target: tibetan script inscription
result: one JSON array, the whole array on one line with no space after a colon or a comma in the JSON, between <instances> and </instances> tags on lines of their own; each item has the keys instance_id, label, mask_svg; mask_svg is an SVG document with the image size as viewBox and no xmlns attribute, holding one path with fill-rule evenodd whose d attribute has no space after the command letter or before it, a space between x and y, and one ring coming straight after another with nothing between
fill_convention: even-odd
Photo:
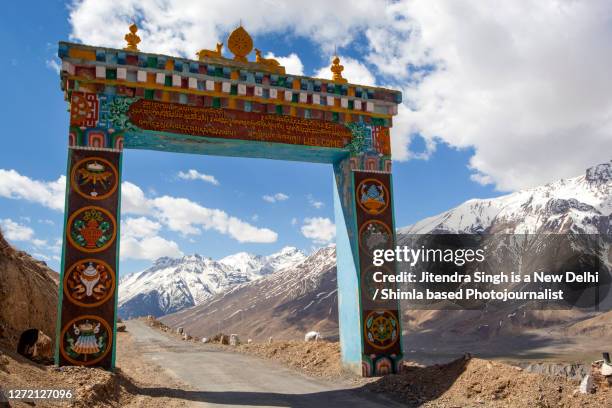
<instances>
[{"instance_id":1,"label":"tibetan script inscription","mask_svg":"<svg viewBox=\"0 0 612 408\"><path fill-rule=\"evenodd\" d=\"M279 115L240 111L236 110L198 107L141 99L130 106L128 113L131 122L142 129L209 137L280 143L298 145L337 148L344 148L351 140L351 131L343 125L326 121Z\"/></svg>"}]
</instances>

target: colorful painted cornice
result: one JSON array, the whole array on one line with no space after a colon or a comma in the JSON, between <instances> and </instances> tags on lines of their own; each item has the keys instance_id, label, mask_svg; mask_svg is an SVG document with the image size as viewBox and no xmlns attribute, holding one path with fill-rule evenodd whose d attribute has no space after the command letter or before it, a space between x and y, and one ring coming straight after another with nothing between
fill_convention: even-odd
<instances>
[{"instance_id":1,"label":"colorful painted cornice","mask_svg":"<svg viewBox=\"0 0 612 408\"><path fill-rule=\"evenodd\" d=\"M73 91L79 91L139 98L200 106L237 109L249 112L271 113L331 121L344 124L361 123L391 127L391 117L397 113L397 106L401 101L401 92L387 89L274 72L274 68L253 62L245 62L223 58L201 57L200 61L143 52L90 46L60 41L58 55L62 61L61 70L61 85L67 101Z\"/></svg>"}]
</instances>

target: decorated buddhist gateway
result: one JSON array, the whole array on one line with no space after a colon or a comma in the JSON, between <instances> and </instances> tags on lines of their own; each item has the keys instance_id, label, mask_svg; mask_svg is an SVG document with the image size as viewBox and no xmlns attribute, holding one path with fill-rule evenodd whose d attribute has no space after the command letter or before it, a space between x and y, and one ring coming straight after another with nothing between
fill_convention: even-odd
<instances>
[{"instance_id":1,"label":"decorated buddhist gateway","mask_svg":"<svg viewBox=\"0 0 612 408\"><path fill-rule=\"evenodd\" d=\"M262 57L262 51L255 48L255 60L248 60L255 44L246 30L240 26L230 34L226 44L231 56L223 53L225 44L219 43L214 50L202 49L194 60L141 52L137 25L131 25L125 39L128 45L122 50L62 42L58 45L61 61L61 87L70 106L67 197L58 320L56 364L98 366L113 370L115 358L121 170L122 149L146 149L197 154L264 158L325 163L331 164L335 175L334 199L337 234L337 260L340 336L343 365L366 376L379 375L398 371L402 357L400 315L397 302L373 300L372 294L379 288L371 276L382 269L372 265L373 250L393 248L395 237L392 196L390 128L402 95L397 91L353 84L343 77L343 67L337 56L331 61L332 80L291 75L275 60ZM386 264L381 271L385 274L395 274L393 266Z\"/></svg>"}]
</instances>

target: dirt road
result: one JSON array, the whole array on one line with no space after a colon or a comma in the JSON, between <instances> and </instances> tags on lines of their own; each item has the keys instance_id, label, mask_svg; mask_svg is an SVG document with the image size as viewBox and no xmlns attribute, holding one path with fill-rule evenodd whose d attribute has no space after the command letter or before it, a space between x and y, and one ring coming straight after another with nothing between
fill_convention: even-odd
<instances>
[{"instance_id":1,"label":"dirt road","mask_svg":"<svg viewBox=\"0 0 612 408\"><path fill-rule=\"evenodd\" d=\"M189 406L200 407L325 407L333 408L338 407L391 408L400 406L378 395L352 389L350 385L341 383L335 384L307 377L272 362L241 354L221 351L214 347L182 341L164 334L149 327L141 321L127 321L128 332L132 335L134 348L142 358L162 367L169 374L182 383L188 384L191 390L166 390L170 393L177 394L187 401Z\"/></svg>"}]
</instances>

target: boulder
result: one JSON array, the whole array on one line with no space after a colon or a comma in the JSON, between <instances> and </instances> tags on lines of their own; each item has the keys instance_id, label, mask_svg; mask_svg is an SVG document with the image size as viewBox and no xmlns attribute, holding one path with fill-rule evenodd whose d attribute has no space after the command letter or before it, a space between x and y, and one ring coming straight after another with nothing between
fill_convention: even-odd
<instances>
[{"instance_id":1,"label":"boulder","mask_svg":"<svg viewBox=\"0 0 612 408\"><path fill-rule=\"evenodd\" d=\"M32 353L32 358L38 360L53 360L53 343L50 337L45 334L41 331L39 331L37 340L34 346Z\"/></svg>"},{"instance_id":2,"label":"boulder","mask_svg":"<svg viewBox=\"0 0 612 408\"><path fill-rule=\"evenodd\" d=\"M122 323L118 322L116 328L117 332L126 332L126 327L125 323Z\"/></svg>"},{"instance_id":3,"label":"boulder","mask_svg":"<svg viewBox=\"0 0 612 408\"><path fill-rule=\"evenodd\" d=\"M238 335L236 334L231 334L230 337L229 344L232 346L237 346L240 344Z\"/></svg>"},{"instance_id":4,"label":"boulder","mask_svg":"<svg viewBox=\"0 0 612 408\"><path fill-rule=\"evenodd\" d=\"M23 356L31 360L43 363L50 363L53 358L53 343L51 338L41 331L36 329L28 329L21 334L17 348L17 352Z\"/></svg>"},{"instance_id":5,"label":"boulder","mask_svg":"<svg viewBox=\"0 0 612 408\"><path fill-rule=\"evenodd\" d=\"M580 384L579 389L580 393L584 394L588 394L592 392L593 390L593 379L591 375L586 375L582 380Z\"/></svg>"},{"instance_id":6,"label":"boulder","mask_svg":"<svg viewBox=\"0 0 612 408\"><path fill-rule=\"evenodd\" d=\"M322 340L323 338L321 334L319 332L315 331L311 331L307 333L306 332L304 339L305 342L316 341Z\"/></svg>"},{"instance_id":7,"label":"boulder","mask_svg":"<svg viewBox=\"0 0 612 408\"><path fill-rule=\"evenodd\" d=\"M184 330L183 327L179 327L176 329L176 333L179 334L183 334Z\"/></svg>"},{"instance_id":8,"label":"boulder","mask_svg":"<svg viewBox=\"0 0 612 408\"><path fill-rule=\"evenodd\" d=\"M210 341L208 338L204 337L201 339L202 344L203 343L209 343Z\"/></svg>"}]
</instances>

